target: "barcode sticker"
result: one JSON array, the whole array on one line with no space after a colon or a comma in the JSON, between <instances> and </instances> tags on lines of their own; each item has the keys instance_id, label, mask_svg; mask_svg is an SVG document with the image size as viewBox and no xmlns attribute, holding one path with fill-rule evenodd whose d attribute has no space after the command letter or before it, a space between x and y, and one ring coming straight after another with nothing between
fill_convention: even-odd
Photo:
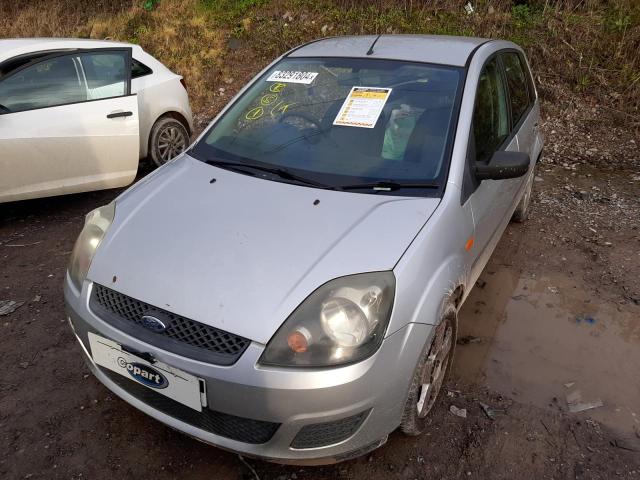
<instances>
[{"instance_id":1,"label":"barcode sticker","mask_svg":"<svg viewBox=\"0 0 640 480\"><path fill-rule=\"evenodd\" d=\"M274 71L267 79L266 81L273 82L296 83L305 84L311 84L318 74L317 72L288 71Z\"/></svg>"}]
</instances>

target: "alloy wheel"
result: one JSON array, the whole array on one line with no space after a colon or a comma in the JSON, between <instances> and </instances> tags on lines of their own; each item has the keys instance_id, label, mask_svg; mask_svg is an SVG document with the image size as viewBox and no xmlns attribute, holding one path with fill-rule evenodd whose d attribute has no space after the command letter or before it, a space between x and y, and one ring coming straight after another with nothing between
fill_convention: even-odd
<instances>
[{"instance_id":1,"label":"alloy wheel","mask_svg":"<svg viewBox=\"0 0 640 480\"><path fill-rule=\"evenodd\" d=\"M168 125L162 129L158 136L157 145L158 152L164 164L165 163L173 158L183 152L187 144L187 140L182 130L178 127L174 125Z\"/></svg>"},{"instance_id":2,"label":"alloy wheel","mask_svg":"<svg viewBox=\"0 0 640 480\"><path fill-rule=\"evenodd\" d=\"M420 394L416 406L418 417L423 418L427 415L437 398L445 377L453 345L453 329L450 322L444 321L438 326L423 373Z\"/></svg>"}]
</instances>

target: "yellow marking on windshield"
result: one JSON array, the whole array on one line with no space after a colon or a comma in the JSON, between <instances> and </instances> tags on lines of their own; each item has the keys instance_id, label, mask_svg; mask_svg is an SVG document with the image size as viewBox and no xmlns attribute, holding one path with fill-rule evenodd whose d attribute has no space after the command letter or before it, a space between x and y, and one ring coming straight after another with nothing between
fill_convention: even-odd
<instances>
[{"instance_id":1,"label":"yellow marking on windshield","mask_svg":"<svg viewBox=\"0 0 640 480\"><path fill-rule=\"evenodd\" d=\"M275 101L280 97L276 94L270 93L272 94L267 94L262 97L260 101L261 105L269 105L275 102Z\"/></svg>"},{"instance_id":2,"label":"yellow marking on windshield","mask_svg":"<svg viewBox=\"0 0 640 480\"><path fill-rule=\"evenodd\" d=\"M245 119L251 121L257 120L263 116L265 112L264 107L275 104L271 109L270 112L271 117L275 117L277 114L281 114L285 112L289 106L295 103L285 104L279 100L279 93L282 92L287 85L283 83L276 83L271 85L267 92L263 94L260 100L260 106L256 106L250 109L245 115Z\"/></svg>"},{"instance_id":3,"label":"yellow marking on windshield","mask_svg":"<svg viewBox=\"0 0 640 480\"><path fill-rule=\"evenodd\" d=\"M285 113L289 107L298 103L299 102L294 102L287 104L286 104L282 101L281 101L271 109L270 113L271 117L275 117L276 115Z\"/></svg>"},{"instance_id":4,"label":"yellow marking on windshield","mask_svg":"<svg viewBox=\"0 0 640 480\"><path fill-rule=\"evenodd\" d=\"M254 108L247 112L246 116L244 117L248 120L256 120L264 115L264 108L261 106Z\"/></svg>"},{"instance_id":5,"label":"yellow marking on windshield","mask_svg":"<svg viewBox=\"0 0 640 480\"><path fill-rule=\"evenodd\" d=\"M283 83L276 83L272 85L269 90L271 92L278 93L282 91L287 85Z\"/></svg>"}]
</instances>

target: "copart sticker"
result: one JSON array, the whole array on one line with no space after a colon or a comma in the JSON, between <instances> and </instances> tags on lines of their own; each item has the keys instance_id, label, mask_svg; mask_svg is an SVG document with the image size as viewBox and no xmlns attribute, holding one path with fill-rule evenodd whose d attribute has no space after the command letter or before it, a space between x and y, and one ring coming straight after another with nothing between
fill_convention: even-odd
<instances>
[{"instance_id":1,"label":"copart sticker","mask_svg":"<svg viewBox=\"0 0 640 480\"><path fill-rule=\"evenodd\" d=\"M274 71L265 81L274 82L296 83L305 84L311 84L318 74L317 72L288 71Z\"/></svg>"},{"instance_id":2,"label":"copart sticker","mask_svg":"<svg viewBox=\"0 0 640 480\"><path fill-rule=\"evenodd\" d=\"M345 100L332 125L366 128L374 128L377 121L387 101L392 90L391 88L386 88L364 87L354 86Z\"/></svg>"}]
</instances>

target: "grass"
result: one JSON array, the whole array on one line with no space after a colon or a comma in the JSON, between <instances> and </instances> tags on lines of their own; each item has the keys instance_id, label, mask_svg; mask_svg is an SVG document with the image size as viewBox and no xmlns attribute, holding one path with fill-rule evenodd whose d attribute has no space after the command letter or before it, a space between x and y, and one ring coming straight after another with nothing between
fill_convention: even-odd
<instances>
[{"instance_id":1,"label":"grass","mask_svg":"<svg viewBox=\"0 0 640 480\"><path fill-rule=\"evenodd\" d=\"M475 0L473 13L466 14L463 1L451 0L100 0L89 2L81 0L15 0L0 3L0 29L4 36L73 36L116 39L136 43L186 78L194 110L208 116L228 100L228 96L274 57L302 42L328 35L379 33L417 33L478 36L513 40L527 50L544 98L552 103L560 90L609 106L611 112L620 112L619 120L640 125L640 2L633 0L532 0L515 5L509 0Z\"/></svg>"},{"instance_id":2,"label":"grass","mask_svg":"<svg viewBox=\"0 0 640 480\"><path fill-rule=\"evenodd\" d=\"M254 32L242 32L241 37L255 45L264 56L273 56L301 42L325 35L388 33L413 33L459 35L510 39L525 48L536 73L542 95L552 102L560 90L607 105L615 118L622 122L640 123L640 3L636 0L619 0L607 1L589 0L561 1L545 0L514 3L507 1L476 1L473 14L465 13L462 2L432 0L423 2L411 1L372 0L368 2L355 0L272 0L268 6L268 15L263 7L248 12ZM271 38L272 42L257 42L262 38ZM293 21L286 13L293 12Z\"/></svg>"}]
</instances>

